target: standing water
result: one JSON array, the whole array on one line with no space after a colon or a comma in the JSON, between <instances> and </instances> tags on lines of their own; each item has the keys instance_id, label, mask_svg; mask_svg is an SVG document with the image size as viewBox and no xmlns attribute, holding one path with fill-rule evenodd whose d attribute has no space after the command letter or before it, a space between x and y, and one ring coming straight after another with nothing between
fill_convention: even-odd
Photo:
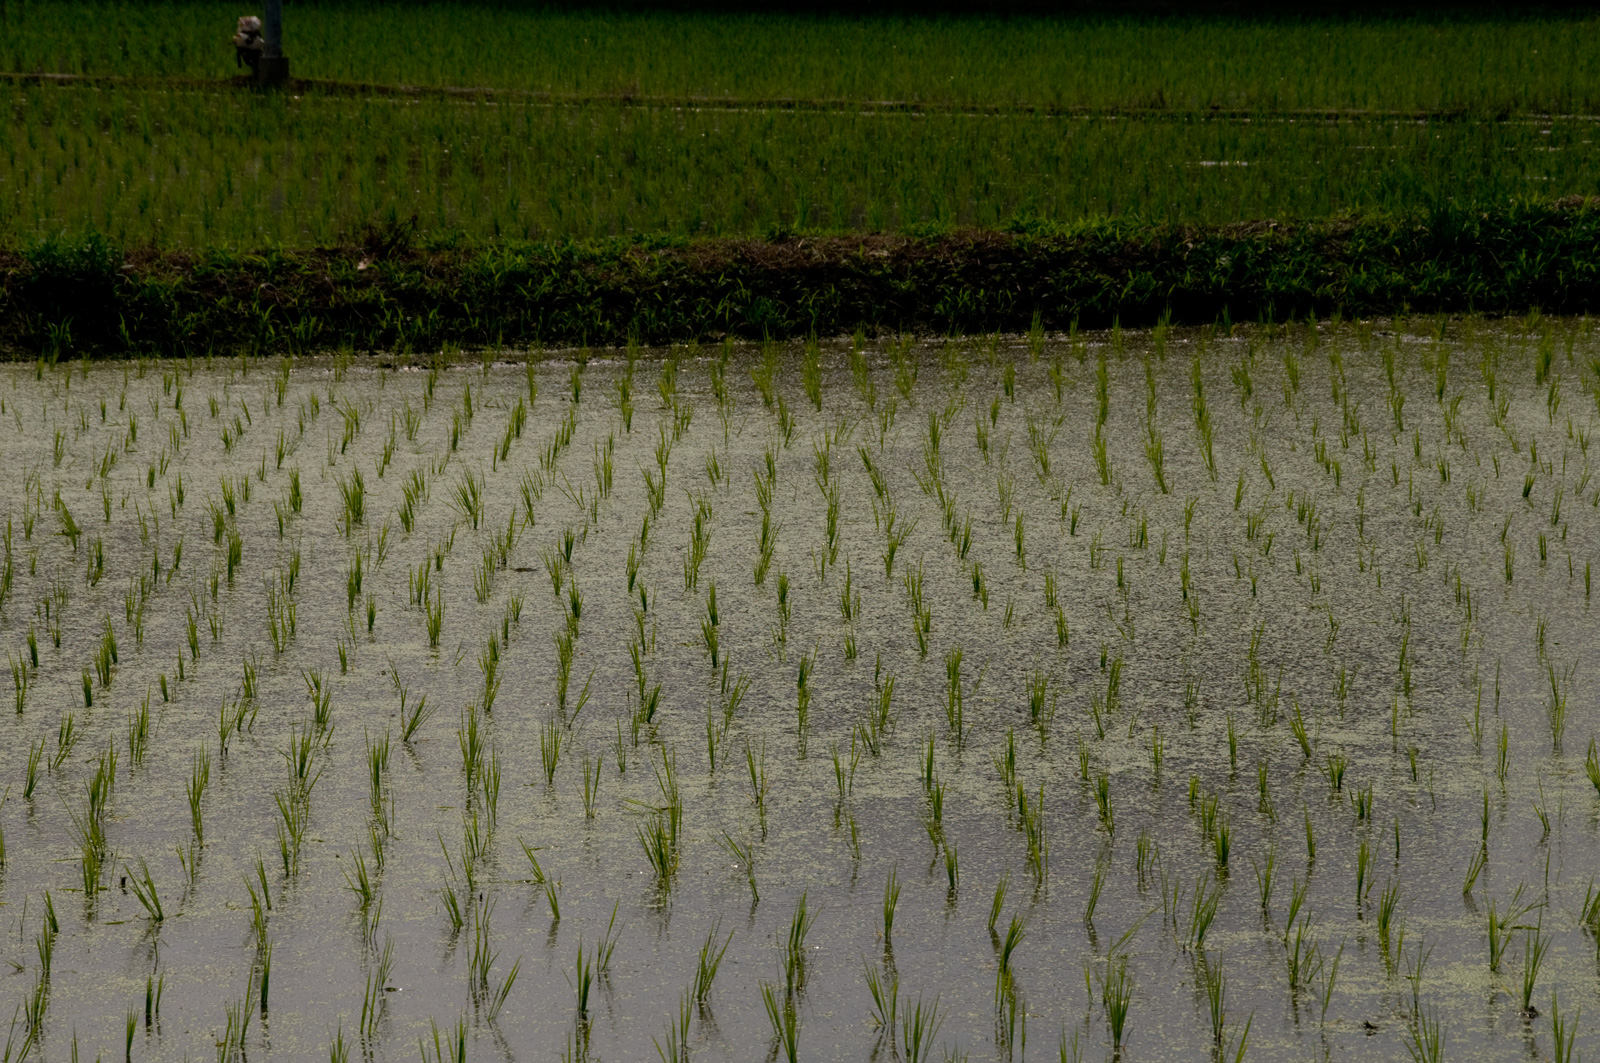
<instances>
[{"instance_id":1,"label":"standing water","mask_svg":"<svg viewBox=\"0 0 1600 1063\"><path fill-rule=\"evenodd\" d=\"M3 720L5 990L15 1007L6 1057L196 1058L869 1059L1122 1058L1436 1058L1593 1050L1600 813L1589 588L1600 532L1590 461L1600 347L1587 322L1466 320L893 343L694 348L457 364L335 358L13 366L0 409L10 435L0 619L15 701Z\"/></svg>"}]
</instances>

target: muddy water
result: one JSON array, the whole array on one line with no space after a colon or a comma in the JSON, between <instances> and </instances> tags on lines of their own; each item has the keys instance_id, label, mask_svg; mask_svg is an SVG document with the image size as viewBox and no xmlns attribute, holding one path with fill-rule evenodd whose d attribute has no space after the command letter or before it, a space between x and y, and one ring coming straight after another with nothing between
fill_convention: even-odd
<instances>
[{"instance_id":1,"label":"muddy water","mask_svg":"<svg viewBox=\"0 0 1600 1063\"><path fill-rule=\"evenodd\" d=\"M1596 343L1585 322L1452 322L1147 333L891 346L801 348L651 351L630 368L620 352L427 368L401 358L12 367L3 394L11 582L0 619L23 709L3 714L5 992L18 1009L12 1045L120 1057L131 1020L134 1058L328 1056L336 1040L379 1059L451 1056L459 1022L469 1058L654 1059L680 1025L692 1058L780 1058L761 983L809 1060L909 1056L903 1028L879 1029L866 973L939 1010L922 1058L1107 1057L1116 984L1129 985L1123 1057L1193 1060L1213 1049L1206 972L1225 979L1224 1041L1249 1033L1247 1057L1408 1058L1407 1042L1437 1021L1447 1057L1553 1056L1555 997L1564 1018L1600 1004L1594 939L1582 921L1600 809L1584 763L1597 718L1589 681L1597 489L1588 464ZM1497 971L1490 964L1490 908L1548 942L1522 1015L1528 931L1511 930ZM699 951L710 933L728 946L703 1007L692 999ZM197 840L189 794L200 753L210 759ZM801 897L814 921L786 970L786 946ZM146 864L165 918L155 921L133 888ZM88 788L114 749L110 797L92 806ZM95 672L108 627L118 646L108 685ZM882 912L891 871L901 887L889 941ZM668 870L654 871L642 839L660 830ZM1196 889L1217 903L1203 936L1194 927ZM444 611L435 646L415 586ZM351 522L344 495L360 471L365 513ZM388 735L375 813L370 749ZM558 695L561 638L572 645L565 704ZM1211 434L1209 465L1197 414L1196 372ZM296 784L291 751L305 743L311 764ZM129 736L148 698L147 748ZM728 844L752 854L753 889ZM715 586L717 664L706 643ZM763 518L773 543L759 583ZM499 682L485 707L485 658Z\"/></svg>"}]
</instances>

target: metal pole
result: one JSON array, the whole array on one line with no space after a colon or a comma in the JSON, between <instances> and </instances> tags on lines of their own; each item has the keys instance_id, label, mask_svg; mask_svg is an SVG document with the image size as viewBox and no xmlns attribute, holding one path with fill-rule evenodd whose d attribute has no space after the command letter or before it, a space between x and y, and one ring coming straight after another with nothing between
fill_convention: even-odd
<instances>
[{"instance_id":1,"label":"metal pole","mask_svg":"<svg viewBox=\"0 0 1600 1063\"><path fill-rule=\"evenodd\" d=\"M289 63L282 51L282 0L263 0L263 52L258 68L258 76L261 83L272 85L281 84L288 80Z\"/></svg>"}]
</instances>

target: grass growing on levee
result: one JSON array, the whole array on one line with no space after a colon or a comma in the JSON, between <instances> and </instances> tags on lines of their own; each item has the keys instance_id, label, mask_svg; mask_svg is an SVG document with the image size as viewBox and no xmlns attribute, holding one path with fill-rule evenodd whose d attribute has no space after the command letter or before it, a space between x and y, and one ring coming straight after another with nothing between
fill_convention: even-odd
<instances>
[{"instance_id":1,"label":"grass growing on levee","mask_svg":"<svg viewBox=\"0 0 1600 1063\"><path fill-rule=\"evenodd\" d=\"M1191 322L1445 312L1586 314L1600 308L1600 202L1575 199L1471 211L1445 207L1410 215L1340 218L1295 225L1261 223L1200 227L1107 220L1075 225L864 236L776 234L766 239L660 239L531 242L424 241L408 223L370 228L361 243L303 251L192 254L120 249L101 237L50 240L0 254L0 346L16 357L114 354L294 353L335 347L426 352L448 343L471 347L641 343L875 332L979 333L1166 321Z\"/></svg>"}]
</instances>

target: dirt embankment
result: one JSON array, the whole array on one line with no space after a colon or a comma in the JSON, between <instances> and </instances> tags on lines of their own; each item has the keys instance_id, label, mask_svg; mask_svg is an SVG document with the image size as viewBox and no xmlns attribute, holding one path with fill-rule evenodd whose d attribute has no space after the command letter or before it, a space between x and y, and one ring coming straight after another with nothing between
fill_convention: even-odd
<instances>
[{"instance_id":1,"label":"dirt embankment","mask_svg":"<svg viewBox=\"0 0 1600 1063\"><path fill-rule=\"evenodd\" d=\"M889 235L772 234L769 238L422 245L407 225L373 228L343 247L214 254L119 248L94 236L0 251L0 347L12 355L293 351L339 346L426 351L447 343L485 345L665 343L678 340L892 331L975 333L1045 327L1182 322L1410 312L1575 313L1600 310L1600 210L1592 199L1482 211L1443 209L1411 218L1344 218L1293 225L1262 221L1212 228L1146 225L1116 219L1075 227Z\"/></svg>"}]
</instances>

